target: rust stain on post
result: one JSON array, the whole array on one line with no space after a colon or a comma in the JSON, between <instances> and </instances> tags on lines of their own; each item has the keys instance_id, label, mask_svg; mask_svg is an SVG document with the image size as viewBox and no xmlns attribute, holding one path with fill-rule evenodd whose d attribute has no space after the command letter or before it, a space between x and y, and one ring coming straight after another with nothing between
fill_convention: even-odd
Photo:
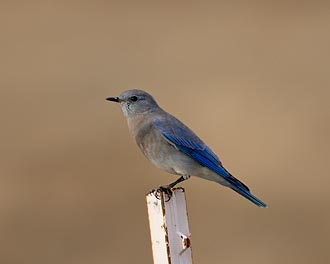
<instances>
[{"instance_id":1,"label":"rust stain on post","mask_svg":"<svg viewBox=\"0 0 330 264\"><path fill-rule=\"evenodd\" d=\"M191 243L190 238L186 237L181 239L183 240L183 245L184 249L186 249L190 247L191 245Z\"/></svg>"}]
</instances>

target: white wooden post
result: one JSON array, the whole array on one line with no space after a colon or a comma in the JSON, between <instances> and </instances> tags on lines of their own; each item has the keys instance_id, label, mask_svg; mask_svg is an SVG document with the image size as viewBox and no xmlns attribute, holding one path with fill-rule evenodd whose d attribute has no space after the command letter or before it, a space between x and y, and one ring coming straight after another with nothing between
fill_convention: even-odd
<instances>
[{"instance_id":1,"label":"white wooden post","mask_svg":"<svg viewBox=\"0 0 330 264\"><path fill-rule=\"evenodd\" d=\"M174 188L172 197L169 199L165 192L159 191L155 194L154 190L146 195L151 235L152 247L154 264L192 264L192 252L190 242L190 234L188 224L185 196L185 192L183 188Z\"/></svg>"}]
</instances>

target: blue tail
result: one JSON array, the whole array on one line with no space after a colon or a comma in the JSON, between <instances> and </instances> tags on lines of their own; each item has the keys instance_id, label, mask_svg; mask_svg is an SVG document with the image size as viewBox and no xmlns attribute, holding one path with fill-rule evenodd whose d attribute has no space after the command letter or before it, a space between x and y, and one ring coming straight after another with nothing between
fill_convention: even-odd
<instances>
[{"instance_id":1,"label":"blue tail","mask_svg":"<svg viewBox=\"0 0 330 264\"><path fill-rule=\"evenodd\" d=\"M260 207L268 208L267 207L267 205L259 199L253 195L251 193L248 187L243 183L237 179L233 176L227 171L223 167L219 167L216 171L217 171L219 175L224 175L223 171L224 172L228 172L227 173L226 177L224 177L230 184L230 186L229 187L236 192L249 200L253 203Z\"/></svg>"},{"instance_id":2,"label":"blue tail","mask_svg":"<svg viewBox=\"0 0 330 264\"><path fill-rule=\"evenodd\" d=\"M215 165L209 162L205 162L204 160L200 159L199 158L199 162L203 165L206 166L215 172L221 177L223 177L226 181L230 183L229 187L258 206L261 207L267 208L267 205L259 199L253 195L251 193L248 187L243 183L230 174L225 168L220 165Z\"/></svg>"},{"instance_id":3,"label":"blue tail","mask_svg":"<svg viewBox=\"0 0 330 264\"><path fill-rule=\"evenodd\" d=\"M231 184L230 188L232 189L252 202L258 206L261 207L267 208L267 205L259 199L250 193L250 191L238 185L233 185Z\"/></svg>"},{"instance_id":4,"label":"blue tail","mask_svg":"<svg viewBox=\"0 0 330 264\"><path fill-rule=\"evenodd\" d=\"M233 190L249 200L253 203L260 207L268 208L267 207L267 205L259 199L253 195L251 193L248 187L243 183L230 174L225 168L220 165L215 165L209 162L205 162L204 160L200 159L199 158L199 162L203 165L206 166L215 172L221 177L223 177L226 181L230 183L229 187Z\"/></svg>"}]
</instances>

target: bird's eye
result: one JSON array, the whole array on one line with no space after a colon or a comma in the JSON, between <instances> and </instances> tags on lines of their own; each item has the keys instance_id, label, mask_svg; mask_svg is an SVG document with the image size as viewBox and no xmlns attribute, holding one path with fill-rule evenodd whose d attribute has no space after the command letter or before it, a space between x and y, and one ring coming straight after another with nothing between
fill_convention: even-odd
<instances>
[{"instance_id":1,"label":"bird's eye","mask_svg":"<svg viewBox=\"0 0 330 264\"><path fill-rule=\"evenodd\" d=\"M130 97L130 100L134 102L138 100L137 96L134 96Z\"/></svg>"}]
</instances>

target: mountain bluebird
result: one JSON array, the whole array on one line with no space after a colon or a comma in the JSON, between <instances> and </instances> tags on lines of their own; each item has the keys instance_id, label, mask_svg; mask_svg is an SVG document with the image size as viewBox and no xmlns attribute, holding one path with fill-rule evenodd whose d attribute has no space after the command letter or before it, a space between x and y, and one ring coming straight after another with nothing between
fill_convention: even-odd
<instances>
[{"instance_id":1,"label":"mountain bluebird","mask_svg":"<svg viewBox=\"0 0 330 264\"><path fill-rule=\"evenodd\" d=\"M225 169L217 156L197 135L179 120L162 109L150 94L141 90L129 90L124 92L118 97L110 97L106 100L119 103L122 111L127 119L129 130L132 135L135 139L137 144L145 156L157 167L171 174L181 175L176 181L168 185L162 187L161 189L170 191L175 185L193 176L216 182L232 189L258 206L263 207L267 207L267 205L252 194L247 186L233 176Z\"/></svg>"}]
</instances>

